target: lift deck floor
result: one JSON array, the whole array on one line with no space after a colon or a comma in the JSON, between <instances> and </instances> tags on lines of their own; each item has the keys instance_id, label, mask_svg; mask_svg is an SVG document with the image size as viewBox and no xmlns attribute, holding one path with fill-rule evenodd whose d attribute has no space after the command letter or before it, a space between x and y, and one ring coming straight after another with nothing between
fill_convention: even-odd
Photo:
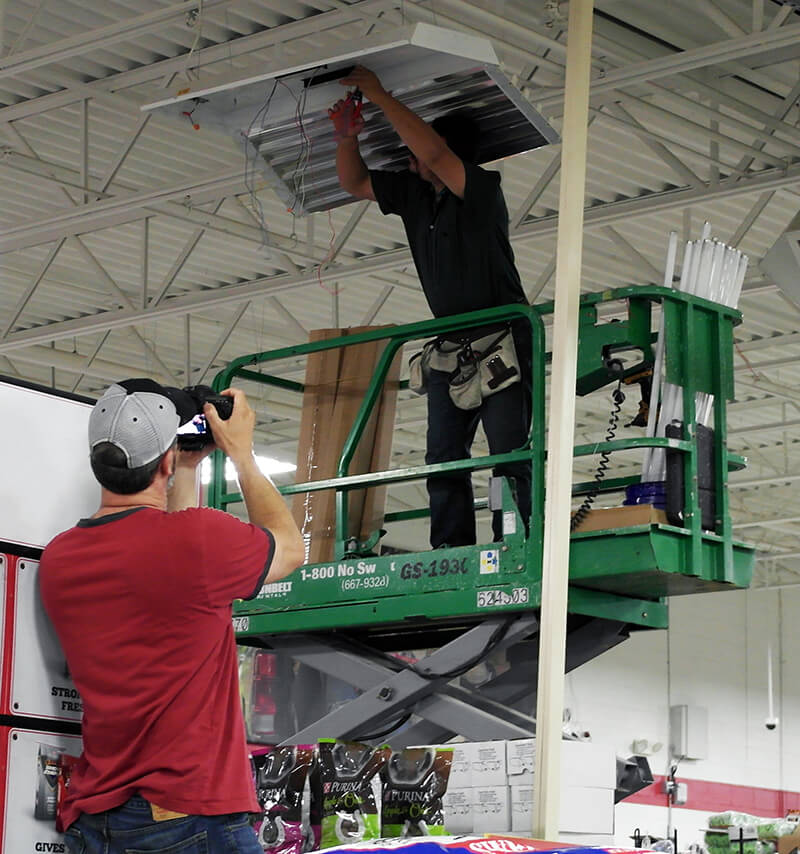
<instances>
[{"instance_id":1,"label":"lift deck floor","mask_svg":"<svg viewBox=\"0 0 800 854\"><path fill-rule=\"evenodd\" d=\"M541 605L541 567L526 565L526 542L519 537L500 543L376 557L349 558L332 563L302 566L288 580L264 586L257 599L235 605L237 635L242 642L253 636L343 629L363 636L390 637L401 628L404 648L415 647L414 631L429 636L440 630L446 635L497 614L533 611ZM735 542L728 548L723 538L707 533L700 538L699 561L693 555L694 539L687 530L666 525L650 524L573 535L570 558L569 613L616 620L644 628L666 628L665 596L748 587L754 564L754 548Z\"/></svg>"},{"instance_id":2,"label":"lift deck floor","mask_svg":"<svg viewBox=\"0 0 800 854\"><path fill-rule=\"evenodd\" d=\"M572 535L570 555L570 584L578 587L647 599L749 587L756 557L754 547L734 540L728 549L722 537L709 533L701 535L698 555L694 556L691 531L665 524L647 524L627 528L609 529Z\"/></svg>"}]
</instances>

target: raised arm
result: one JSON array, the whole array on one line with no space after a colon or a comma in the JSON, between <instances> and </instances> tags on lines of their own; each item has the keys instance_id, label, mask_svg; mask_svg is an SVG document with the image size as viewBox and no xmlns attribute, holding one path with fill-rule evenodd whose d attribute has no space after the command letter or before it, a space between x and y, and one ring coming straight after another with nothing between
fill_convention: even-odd
<instances>
[{"instance_id":1,"label":"raised arm","mask_svg":"<svg viewBox=\"0 0 800 854\"><path fill-rule=\"evenodd\" d=\"M464 198L465 180L465 172L462 160L450 150L444 139L416 114L386 91L375 74L362 66L357 66L348 76L340 80L340 84L357 87L373 104L378 107L406 145L418 160L426 165L452 193L460 198ZM337 170L339 160L337 151Z\"/></svg>"},{"instance_id":2,"label":"raised arm","mask_svg":"<svg viewBox=\"0 0 800 854\"><path fill-rule=\"evenodd\" d=\"M175 456L175 467L173 471L172 483L168 490L167 499L167 508L168 512L180 511L198 506L199 492L199 465L213 450L215 446L211 445L199 451L188 451L177 448Z\"/></svg>"},{"instance_id":3,"label":"raised arm","mask_svg":"<svg viewBox=\"0 0 800 854\"><path fill-rule=\"evenodd\" d=\"M335 126L337 139L336 165L339 182L342 188L358 199L367 199L376 201L367 167L362 158L359 150L358 135L364 127L364 120L359 116L354 115L352 100L341 99L328 112Z\"/></svg>"},{"instance_id":4,"label":"raised arm","mask_svg":"<svg viewBox=\"0 0 800 854\"><path fill-rule=\"evenodd\" d=\"M341 187L358 199L367 199L375 201L375 197L368 170L360 154L358 140L356 136L342 138L338 144L336 155L336 165L338 177Z\"/></svg>"},{"instance_id":5,"label":"raised arm","mask_svg":"<svg viewBox=\"0 0 800 854\"><path fill-rule=\"evenodd\" d=\"M249 404L243 391L236 389L229 389L221 393L233 398L234 406L230 419L223 422L212 404L205 404L204 413L212 430L217 447L230 458L237 471L240 489L245 502L249 521L270 531L275 539L275 551L266 580L271 583L286 576L303 563L304 551L302 537L283 498L271 482L258 468L253 452L253 434L255 423L255 414Z\"/></svg>"}]
</instances>

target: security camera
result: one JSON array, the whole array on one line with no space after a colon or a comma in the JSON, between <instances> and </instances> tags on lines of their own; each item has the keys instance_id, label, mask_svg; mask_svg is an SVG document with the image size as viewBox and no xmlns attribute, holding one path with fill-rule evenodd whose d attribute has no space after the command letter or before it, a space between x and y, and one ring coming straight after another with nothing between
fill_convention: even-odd
<instances>
[{"instance_id":1,"label":"security camera","mask_svg":"<svg viewBox=\"0 0 800 854\"><path fill-rule=\"evenodd\" d=\"M768 730L772 731L776 729L779 724L779 717L767 717L765 721L765 726Z\"/></svg>"}]
</instances>

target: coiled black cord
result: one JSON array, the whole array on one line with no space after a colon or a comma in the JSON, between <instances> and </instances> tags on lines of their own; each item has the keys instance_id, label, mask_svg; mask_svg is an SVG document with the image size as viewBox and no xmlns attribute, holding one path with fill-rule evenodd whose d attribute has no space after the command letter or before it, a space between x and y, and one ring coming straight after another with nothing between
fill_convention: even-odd
<instances>
[{"instance_id":1,"label":"coiled black cord","mask_svg":"<svg viewBox=\"0 0 800 854\"><path fill-rule=\"evenodd\" d=\"M582 523L588 515L592 506L600 490L600 485L609 467L609 452L603 451L601 455L594 478L595 483L585 497L581 505L571 519L570 532L574 532ZM614 439L618 428L622 404L625 399L625 395L621 388L621 379L612 394L613 407L610 416L604 442L609 442Z\"/></svg>"}]
</instances>

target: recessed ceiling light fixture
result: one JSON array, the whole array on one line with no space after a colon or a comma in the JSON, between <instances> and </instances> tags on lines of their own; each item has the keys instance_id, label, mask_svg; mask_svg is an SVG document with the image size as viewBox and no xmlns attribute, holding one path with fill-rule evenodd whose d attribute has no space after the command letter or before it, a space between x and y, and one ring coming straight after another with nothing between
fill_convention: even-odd
<instances>
[{"instance_id":1,"label":"recessed ceiling light fixture","mask_svg":"<svg viewBox=\"0 0 800 854\"><path fill-rule=\"evenodd\" d=\"M482 130L478 162L487 163L558 141L557 133L500 70L498 59L489 40L419 22L394 32L391 40L383 33L313 56L293 56L255 75L186 86L172 96L142 106L142 110L167 109L200 128L219 128L254 147L264 176L295 215L328 210L353 200L339 187L335 167L335 141L326 110L346 92L338 82L357 63L373 69L386 89L427 121L453 110L473 110ZM366 126L360 137L362 154L369 168L394 169L406 166L406 155L397 136L380 111L365 100L362 113Z\"/></svg>"}]
</instances>

